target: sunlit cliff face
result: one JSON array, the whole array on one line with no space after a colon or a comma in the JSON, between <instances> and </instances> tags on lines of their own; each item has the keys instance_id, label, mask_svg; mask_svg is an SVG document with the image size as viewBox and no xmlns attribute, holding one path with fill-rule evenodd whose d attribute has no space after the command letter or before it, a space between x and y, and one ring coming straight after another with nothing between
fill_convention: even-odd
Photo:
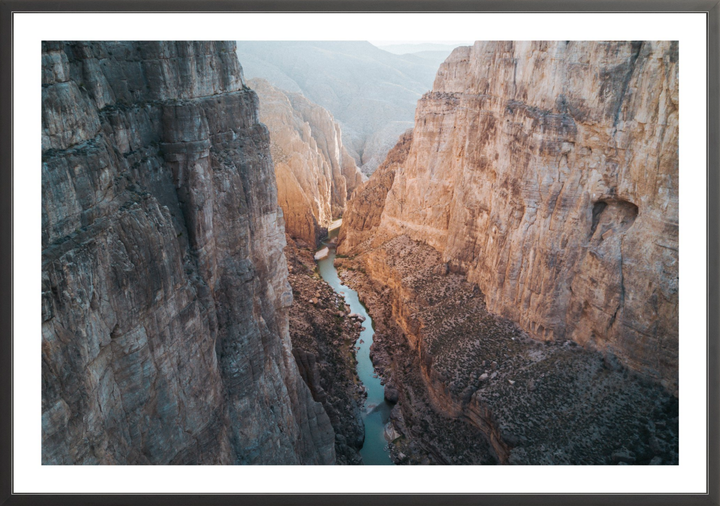
<instances>
[{"instance_id":1,"label":"sunlit cliff face","mask_svg":"<svg viewBox=\"0 0 720 506\"><path fill-rule=\"evenodd\" d=\"M445 260L482 288L490 310L512 319L537 340L568 339L615 354L622 363L675 392L677 388L678 94L677 44L669 42L550 42L482 43L456 50L440 68L432 91L419 100L412 142L405 159L394 168L382 198L358 194L349 206L357 216L374 215L379 205L382 217L369 223L347 214L346 223L357 224L342 233L340 251L352 251L372 228L376 245L402 233L436 248Z\"/></svg>"},{"instance_id":2,"label":"sunlit cliff face","mask_svg":"<svg viewBox=\"0 0 720 506\"><path fill-rule=\"evenodd\" d=\"M326 110L298 94L286 93L261 79L251 79L248 84L260 95L260 120L269 128L272 157L275 169L278 191L278 202L284 213L286 231L291 235L313 245L324 235L333 219L342 215L345 209L347 198L362 181L362 176L352 158L343 145L340 127Z\"/></svg>"}]
</instances>

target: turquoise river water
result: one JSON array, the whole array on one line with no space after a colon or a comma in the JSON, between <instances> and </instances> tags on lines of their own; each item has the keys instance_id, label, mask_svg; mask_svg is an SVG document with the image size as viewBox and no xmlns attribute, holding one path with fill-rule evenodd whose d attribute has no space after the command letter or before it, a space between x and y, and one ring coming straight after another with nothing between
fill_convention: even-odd
<instances>
[{"instance_id":1,"label":"turquoise river water","mask_svg":"<svg viewBox=\"0 0 720 506\"><path fill-rule=\"evenodd\" d=\"M373 342L374 331L371 317L360 301L357 292L342 284L334 265L334 261L336 254L334 247L330 247L329 256L317 262L320 276L343 298L350 307L351 313L356 313L366 318L362 325L366 328L361 333L355 346L360 348L357 352L357 369L358 375L368 392L363 419L365 428L365 442L360 452L365 465L393 465L388 452L384 432L392 406L384 400L384 389L377 376L369 356L370 348ZM328 239L336 237L339 231L339 227L331 228Z\"/></svg>"}]
</instances>

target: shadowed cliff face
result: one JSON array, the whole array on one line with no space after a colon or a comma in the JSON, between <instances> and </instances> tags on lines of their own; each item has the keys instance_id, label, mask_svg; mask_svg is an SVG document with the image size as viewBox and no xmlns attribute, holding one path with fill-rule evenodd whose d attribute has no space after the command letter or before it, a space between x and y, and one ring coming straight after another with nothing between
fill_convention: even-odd
<instances>
[{"instance_id":1,"label":"shadowed cliff face","mask_svg":"<svg viewBox=\"0 0 720 506\"><path fill-rule=\"evenodd\" d=\"M378 220L360 220L378 205L361 189L355 194L344 223L353 227L342 234L339 253L364 252L403 234L434 247L451 269L460 270L486 294L488 309L515 322L533 337L544 341L569 339L618 357L629 368L677 393L678 317L678 44L670 42L563 42L479 43L455 50L439 70L432 92L419 100L411 146L404 161L395 167Z\"/></svg>"},{"instance_id":2,"label":"shadowed cliff face","mask_svg":"<svg viewBox=\"0 0 720 506\"><path fill-rule=\"evenodd\" d=\"M278 202L283 211L286 229L289 234L313 245L324 235L333 219L343 215L347 199L362 181L362 176L353 160L343 145L340 128L329 112L298 94L283 92L261 79L249 80L250 87L258 94L260 101L260 118L270 131L271 149L278 189Z\"/></svg>"},{"instance_id":3,"label":"shadowed cliff face","mask_svg":"<svg viewBox=\"0 0 720 506\"><path fill-rule=\"evenodd\" d=\"M43 43L43 211L42 362L43 464L264 464L325 464L334 462L334 434L327 415L301 379L291 351L288 329L288 308L292 301L284 253L285 240L266 128L257 121L258 97L244 85L233 42Z\"/></svg>"}]
</instances>

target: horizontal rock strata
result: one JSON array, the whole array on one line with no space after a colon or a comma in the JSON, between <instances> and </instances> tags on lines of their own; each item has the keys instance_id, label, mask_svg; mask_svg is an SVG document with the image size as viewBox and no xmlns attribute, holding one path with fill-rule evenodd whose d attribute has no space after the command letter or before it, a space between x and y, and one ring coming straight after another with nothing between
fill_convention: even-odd
<instances>
[{"instance_id":1,"label":"horizontal rock strata","mask_svg":"<svg viewBox=\"0 0 720 506\"><path fill-rule=\"evenodd\" d=\"M48 464L327 464L335 462L334 435L329 418L302 379L291 351L288 312L292 299L284 253L285 238L266 128L258 120L258 96L245 86L232 42L143 42L61 43L47 42L43 43L42 290L42 463Z\"/></svg>"}]
</instances>

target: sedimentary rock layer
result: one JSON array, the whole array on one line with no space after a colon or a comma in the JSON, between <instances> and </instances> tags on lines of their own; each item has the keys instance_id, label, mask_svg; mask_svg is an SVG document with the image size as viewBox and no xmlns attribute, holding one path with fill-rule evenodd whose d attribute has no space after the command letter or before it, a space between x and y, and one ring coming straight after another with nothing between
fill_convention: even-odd
<instances>
[{"instance_id":1,"label":"sedimentary rock layer","mask_svg":"<svg viewBox=\"0 0 720 506\"><path fill-rule=\"evenodd\" d=\"M257 120L258 96L245 86L232 43L155 42L43 43L42 290L42 461L46 464L323 464L335 462L334 435L328 416L302 380L293 357L288 330L288 308L292 301L284 252L285 240L266 128Z\"/></svg>"},{"instance_id":2,"label":"sedimentary rock layer","mask_svg":"<svg viewBox=\"0 0 720 506\"><path fill-rule=\"evenodd\" d=\"M341 216L345 209L347 199L362 181L362 176L353 160L343 145L340 128L328 111L298 94L281 91L262 79L252 79L248 84L258 94L260 101L260 119L270 130L271 152L275 168L278 191L278 202L283 210L287 232L291 235L313 245L326 231L333 218Z\"/></svg>"},{"instance_id":3,"label":"sedimentary rock layer","mask_svg":"<svg viewBox=\"0 0 720 506\"><path fill-rule=\"evenodd\" d=\"M376 204L360 189L344 222L358 224L340 242L339 253L363 251L358 240L374 246L403 234L434 247L451 267L460 270L486 294L488 309L516 322L536 340L571 340L616 355L623 364L677 393L678 323L678 44L671 42L478 42L471 47L457 48L441 66L432 91L419 100L411 145L405 161L395 167L379 221L358 219Z\"/></svg>"}]
</instances>

